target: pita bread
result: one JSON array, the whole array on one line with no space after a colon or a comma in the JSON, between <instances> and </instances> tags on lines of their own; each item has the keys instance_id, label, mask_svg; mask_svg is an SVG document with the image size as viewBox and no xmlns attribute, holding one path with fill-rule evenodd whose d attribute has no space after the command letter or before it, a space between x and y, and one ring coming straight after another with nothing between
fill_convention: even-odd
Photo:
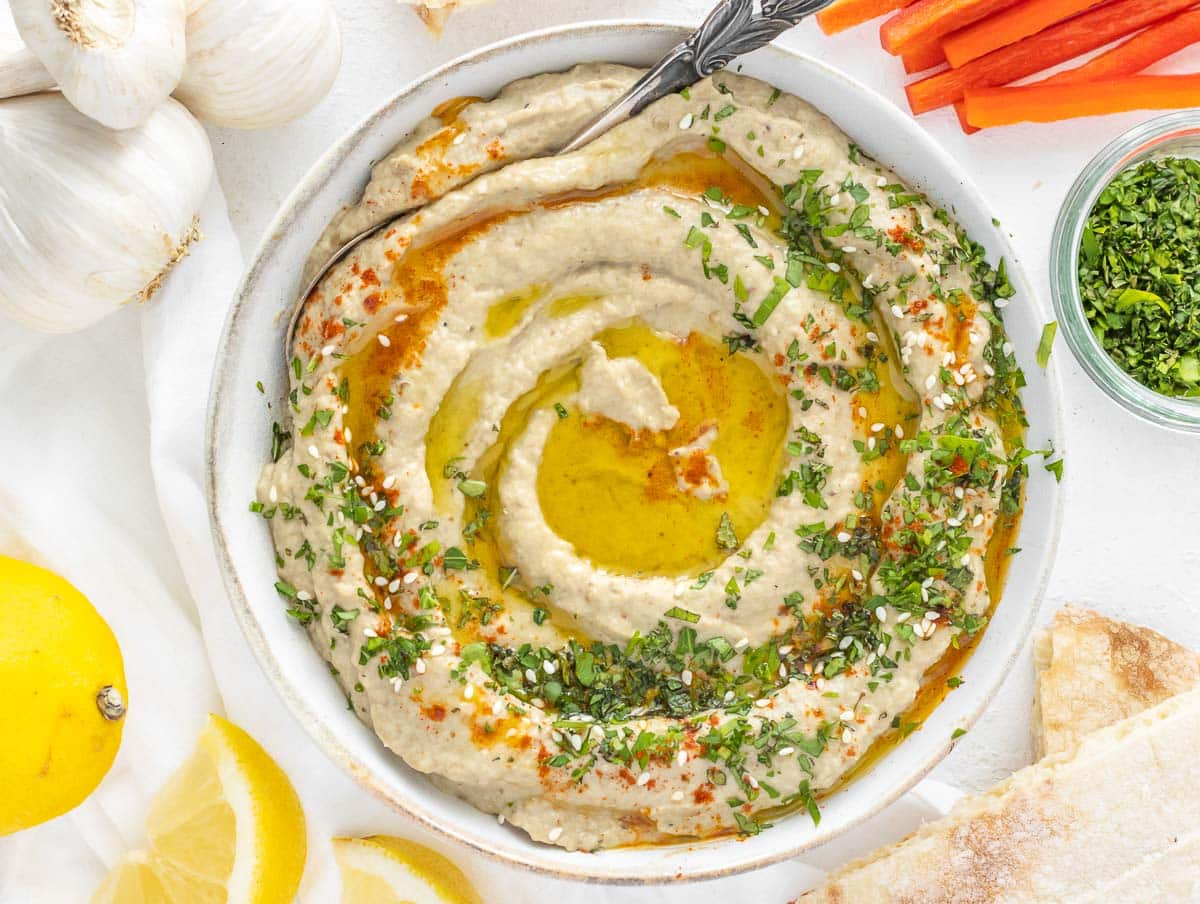
<instances>
[{"instance_id":1,"label":"pita bread","mask_svg":"<svg viewBox=\"0 0 1200 904\"><path fill-rule=\"evenodd\" d=\"M1055 754L1017 773L991 791L962 801L946 818L927 824L903 842L850 865L830 877L825 886L799 898L803 904L877 902L900 904L1036 904L1110 901L1200 901L1200 758L1194 751L1200 743L1200 689L1194 689L1083 738L1074 752Z\"/></svg>"},{"instance_id":2,"label":"pita bread","mask_svg":"<svg viewBox=\"0 0 1200 904\"><path fill-rule=\"evenodd\" d=\"M1038 757L1074 749L1085 735L1142 711L1170 697L1200 685L1200 655L1147 628L1123 623L1079 607L1065 606L1056 614L1051 626L1036 638L1033 655L1038 673L1033 720L1035 749Z\"/></svg>"}]
</instances>

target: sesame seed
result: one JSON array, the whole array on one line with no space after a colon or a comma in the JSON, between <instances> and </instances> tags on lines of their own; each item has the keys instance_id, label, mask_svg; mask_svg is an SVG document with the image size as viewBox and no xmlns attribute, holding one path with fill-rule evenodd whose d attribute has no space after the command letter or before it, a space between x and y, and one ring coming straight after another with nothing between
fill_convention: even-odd
<instances>
[{"instance_id":1,"label":"sesame seed","mask_svg":"<svg viewBox=\"0 0 1200 904\"><path fill-rule=\"evenodd\" d=\"M402 676L395 676L392 680L392 687L394 692L398 694L401 690L404 680Z\"/></svg>"},{"instance_id":2,"label":"sesame seed","mask_svg":"<svg viewBox=\"0 0 1200 904\"><path fill-rule=\"evenodd\" d=\"M363 636L370 638L375 638L379 636L376 631L370 628L363 628Z\"/></svg>"},{"instance_id":3,"label":"sesame seed","mask_svg":"<svg viewBox=\"0 0 1200 904\"><path fill-rule=\"evenodd\" d=\"M970 563L970 553L963 555L960 561L961 565L966 566Z\"/></svg>"},{"instance_id":4,"label":"sesame seed","mask_svg":"<svg viewBox=\"0 0 1200 904\"><path fill-rule=\"evenodd\" d=\"M799 159L803 156L805 152L805 148L803 144L797 144L793 151L792 155L793 159Z\"/></svg>"},{"instance_id":5,"label":"sesame seed","mask_svg":"<svg viewBox=\"0 0 1200 904\"><path fill-rule=\"evenodd\" d=\"M577 752L581 750L583 741L581 737L576 735L568 735L568 741L572 748Z\"/></svg>"},{"instance_id":6,"label":"sesame seed","mask_svg":"<svg viewBox=\"0 0 1200 904\"><path fill-rule=\"evenodd\" d=\"M839 716L839 719L844 722L850 722L854 720L855 716L854 711L848 709L842 711Z\"/></svg>"},{"instance_id":7,"label":"sesame seed","mask_svg":"<svg viewBox=\"0 0 1200 904\"><path fill-rule=\"evenodd\" d=\"M316 459L320 457L320 455L316 445L311 443L308 448L308 452L312 458Z\"/></svg>"},{"instance_id":8,"label":"sesame seed","mask_svg":"<svg viewBox=\"0 0 1200 904\"><path fill-rule=\"evenodd\" d=\"M676 758L677 764L681 766L685 765L688 761L688 752L682 749L678 751Z\"/></svg>"},{"instance_id":9,"label":"sesame seed","mask_svg":"<svg viewBox=\"0 0 1200 904\"><path fill-rule=\"evenodd\" d=\"M840 202L840 193L835 193L830 196L830 205L837 206Z\"/></svg>"},{"instance_id":10,"label":"sesame seed","mask_svg":"<svg viewBox=\"0 0 1200 904\"><path fill-rule=\"evenodd\" d=\"M384 608L387 610L391 610L393 606L392 598L388 597L385 597L383 603Z\"/></svg>"},{"instance_id":11,"label":"sesame seed","mask_svg":"<svg viewBox=\"0 0 1200 904\"><path fill-rule=\"evenodd\" d=\"M1008 300L1001 298L997 298L994 302L994 306L998 309L1003 309L1009 304Z\"/></svg>"},{"instance_id":12,"label":"sesame seed","mask_svg":"<svg viewBox=\"0 0 1200 904\"><path fill-rule=\"evenodd\" d=\"M894 426L893 431L894 436L898 439L902 439L904 436L904 431L902 425L898 424Z\"/></svg>"},{"instance_id":13,"label":"sesame seed","mask_svg":"<svg viewBox=\"0 0 1200 904\"><path fill-rule=\"evenodd\" d=\"M757 208L758 213L763 216L766 217L770 215L769 209L764 205L759 205Z\"/></svg>"},{"instance_id":14,"label":"sesame seed","mask_svg":"<svg viewBox=\"0 0 1200 904\"><path fill-rule=\"evenodd\" d=\"M564 831L562 827L556 826L547 833L547 839L551 842L555 842L560 838Z\"/></svg>"},{"instance_id":15,"label":"sesame seed","mask_svg":"<svg viewBox=\"0 0 1200 904\"><path fill-rule=\"evenodd\" d=\"M795 748L791 746L786 746L781 748L777 751L778 755L783 756L790 756L795 752Z\"/></svg>"},{"instance_id":16,"label":"sesame seed","mask_svg":"<svg viewBox=\"0 0 1200 904\"><path fill-rule=\"evenodd\" d=\"M876 181L876 185L881 188L886 186L888 183L887 177L880 175Z\"/></svg>"},{"instance_id":17,"label":"sesame seed","mask_svg":"<svg viewBox=\"0 0 1200 904\"><path fill-rule=\"evenodd\" d=\"M393 487L396 481L395 475L388 475L382 482L382 486L385 490L389 489Z\"/></svg>"},{"instance_id":18,"label":"sesame seed","mask_svg":"<svg viewBox=\"0 0 1200 904\"><path fill-rule=\"evenodd\" d=\"M843 731L841 737L842 742L846 744L852 743L854 736L853 729L847 726Z\"/></svg>"},{"instance_id":19,"label":"sesame seed","mask_svg":"<svg viewBox=\"0 0 1200 904\"><path fill-rule=\"evenodd\" d=\"M463 694L464 699L469 699L473 698L475 690L475 686L469 683L464 687ZM418 660L419 664L423 660Z\"/></svg>"},{"instance_id":20,"label":"sesame seed","mask_svg":"<svg viewBox=\"0 0 1200 904\"><path fill-rule=\"evenodd\" d=\"M984 517L982 513L976 515L972 521L972 527L979 527L984 522Z\"/></svg>"},{"instance_id":21,"label":"sesame seed","mask_svg":"<svg viewBox=\"0 0 1200 904\"><path fill-rule=\"evenodd\" d=\"M694 122L694 115L691 113L686 113L680 120L678 125L680 129L685 130L690 129Z\"/></svg>"},{"instance_id":22,"label":"sesame seed","mask_svg":"<svg viewBox=\"0 0 1200 904\"><path fill-rule=\"evenodd\" d=\"M734 692L731 690L726 692L723 696L723 702L727 703L732 701L735 696Z\"/></svg>"},{"instance_id":23,"label":"sesame seed","mask_svg":"<svg viewBox=\"0 0 1200 904\"><path fill-rule=\"evenodd\" d=\"M651 778L651 774L648 772L643 772L637 777L636 783L639 787L643 787L647 785Z\"/></svg>"},{"instance_id":24,"label":"sesame seed","mask_svg":"<svg viewBox=\"0 0 1200 904\"><path fill-rule=\"evenodd\" d=\"M844 635L839 642L838 646L839 650L847 650L853 643L854 638L850 635Z\"/></svg>"},{"instance_id":25,"label":"sesame seed","mask_svg":"<svg viewBox=\"0 0 1200 904\"><path fill-rule=\"evenodd\" d=\"M401 584L401 580L398 578L392 580L388 585L388 593L396 593L400 588Z\"/></svg>"},{"instance_id":26,"label":"sesame seed","mask_svg":"<svg viewBox=\"0 0 1200 904\"><path fill-rule=\"evenodd\" d=\"M852 578L857 582L861 582L865 579L863 575L858 569L852 569L851 574Z\"/></svg>"},{"instance_id":27,"label":"sesame seed","mask_svg":"<svg viewBox=\"0 0 1200 904\"><path fill-rule=\"evenodd\" d=\"M902 308L897 304L893 304L891 307L891 311L895 317L900 318L904 317L904 312Z\"/></svg>"},{"instance_id":28,"label":"sesame seed","mask_svg":"<svg viewBox=\"0 0 1200 904\"><path fill-rule=\"evenodd\" d=\"M743 637L734 643L735 649L741 650L748 646L750 641L747 637Z\"/></svg>"},{"instance_id":29,"label":"sesame seed","mask_svg":"<svg viewBox=\"0 0 1200 904\"><path fill-rule=\"evenodd\" d=\"M936 380L937 378L935 374L931 374L926 377L925 385L926 389L932 389L936 384Z\"/></svg>"},{"instance_id":30,"label":"sesame seed","mask_svg":"<svg viewBox=\"0 0 1200 904\"><path fill-rule=\"evenodd\" d=\"M381 499L373 506L373 511L378 512L382 512L386 507L386 501Z\"/></svg>"},{"instance_id":31,"label":"sesame seed","mask_svg":"<svg viewBox=\"0 0 1200 904\"><path fill-rule=\"evenodd\" d=\"M394 322L399 323L405 322L408 318L407 314L402 313L398 314L394 317Z\"/></svg>"},{"instance_id":32,"label":"sesame seed","mask_svg":"<svg viewBox=\"0 0 1200 904\"><path fill-rule=\"evenodd\" d=\"M415 582L419 578L416 571L406 573L403 577L402 580L405 585L410 585Z\"/></svg>"},{"instance_id":33,"label":"sesame seed","mask_svg":"<svg viewBox=\"0 0 1200 904\"><path fill-rule=\"evenodd\" d=\"M852 537L851 533L844 531L838 532L837 538L838 542L843 543L849 542Z\"/></svg>"},{"instance_id":34,"label":"sesame seed","mask_svg":"<svg viewBox=\"0 0 1200 904\"><path fill-rule=\"evenodd\" d=\"M335 350L335 346L331 344L321 347L321 355L324 357L328 357L332 355Z\"/></svg>"},{"instance_id":35,"label":"sesame seed","mask_svg":"<svg viewBox=\"0 0 1200 904\"><path fill-rule=\"evenodd\" d=\"M877 433L881 432L884 428L884 423L880 422L876 422L871 425L870 430L873 433Z\"/></svg>"},{"instance_id":36,"label":"sesame seed","mask_svg":"<svg viewBox=\"0 0 1200 904\"><path fill-rule=\"evenodd\" d=\"M684 669L681 673L681 681L686 686L691 686L693 678L693 674L689 669Z\"/></svg>"},{"instance_id":37,"label":"sesame seed","mask_svg":"<svg viewBox=\"0 0 1200 904\"><path fill-rule=\"evenodd\" d=\"M552 660L547 660L542 663L543 671L548 675L553 675L557 668L557 663Z\"/></svg>"},{"instance_id":38,"label":"sesame seed","mask_svg":"<svg viewBox=\"0 0 1200 904\"><path fill-rule=\"evenodd\" d=\"M874 274L869 272L866 277L862 281L862 286L865 288L870 289L874 286L873 282Z\"/></svg>"},{"instance_id":39,"label":"sesame seed","mask_svg":"<svg viewBox=\"0 0 1200 904\"><path fill-rule=\"evenodd\" d=\"M296 593L297 599L301 601L308 601L313 599L312 595L309 591L301 590Z\"/></svg>"},{"instance_id":40,"label":"sesame seed","mask_svg":"<svg viewBox=\"0 0 1200 904\"><path fill-rule=\"evenodd\" d=\"M843 246L841 249L842 252L848 254L852 254L856 253L858 249L854 246Z\"/></svg>"},{"instance_id":41,"label":"sesame seed","mask_svg":"<svg viewBox=\"0 0 1200 904\"><path fill-rule=\"evenodd\" d=\"M939 613L934 610L929 610L924 613L924 619L927 621L936 621L939 617Z\"/></svg>"},{"instance_id":42,"label":"sesame seed","mask_svg":"<svg viewBox=\"0 0 1200 904\"><path fill-rule=\"evenodd\" d=\"M375 586L383 587L387 585L388 582L385 576L381 576L377 576L373 579Z\"/></svg>"},{"instance_id":43,"label":"sesame seed","mask_svg":"<svg viewBox=\"0 0 1200 904\"><path fill-rule=\"evenodd\" d=\"M911 613L904 611L897 613L897 622L902 623L906 622L910 617Z\"/></svg>"},{"instance_id":44,"label":"sesame seed","mask_svg":"<svg viewBox=\"0 0 1200 904\"><path fill-rule=\"evenodd\" d=\"M770 700L767 698L759 698L754 701L754 705L759 708L765 708L770 705Z\"/></svg>"},{"instance_id":45,"label":"sesame seed","mask_svg":"<svg viewBox=\"0 0 1200 904\"><path fill-rule=\"evenodd\" d=\"M532 683L536 682L537 676L533 669L527 668L524 673L525 678L528 682Z\"/></svg>"},{"instance_id":46,"label":"sesame seed","mask_svg":"<svg viewBox=\"0 0 1200 904\"><path fill-rule=\"evenodd\" d=\"M417 674L425 674L426 670L426 664L424 659L417 659L414 664L414 669ZM472 686L471 685L467 685L468 689Z\"/></svg>"},{"instance_id":47,"label":"sesame seed","mask_svg":"<svg viewBox=\"0 0 1200 904\"><path fill-rule=\"evenodd\" d=\"M829 262L825 265L830 271L836 273L840 273L841 269L840 265L835 262Z\"/></svg>"},{"instance_id":48,"label":"sesame seed","mask_svg":"<svg viewBox=\"0 0 1200 904\"><path fill-rule=\"evenodd\" d=\"M887 621L887 609L883 606L878 606L875 610L875 616L881 623Z\"/></svg>"},{"instance_id":49,"label":"sesame seed","mask_svg":"<svg viewBox=\"0 0 1200 904\"><path fill-rule=\"evenodd\" d=\"M869 342L875 343L879 343L879 336L873 331L867 331L866 337Z\"/></svg>"},{"instance_id":50,"label":"sesame seed","mask_svg":"<svg viewBox=\"0 0 1200 904\"><path fill-rule=\"evenodd\" d=\"M683 800L684 794L682 790L675 790L671 795L671 800L674 802L678 802Z\"/></svg>"},{"instance_id":51,"label":"sesame seed","mask_svg":"<svg viewBox=\"0 0 1200 904\"><path fill-rule=\"evenodd\" d=\"M377 337L379 344L384 347L389 347L391 343L389 338L385 334L381 333L377 335Z\"/></svg>"},{"instance_id":52,"label":"sesame seed","mask_svg":"<svg viewBox=\"0 0 1200 904\"><path fill-rule=\"evenodd\" d=\"M857 411L858 415L862 418L866 419L868 412L865 406L860 406Z\"/></svg>"}]
</instances>

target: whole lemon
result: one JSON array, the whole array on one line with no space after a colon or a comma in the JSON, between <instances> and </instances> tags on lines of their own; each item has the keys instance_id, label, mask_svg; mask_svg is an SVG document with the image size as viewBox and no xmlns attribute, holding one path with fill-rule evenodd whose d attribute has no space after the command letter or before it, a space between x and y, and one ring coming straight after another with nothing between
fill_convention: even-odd
<instances>
[{"instance_id":1,"label":"whole lemon","mask_svg":"<svg viewBox=\"0 0 1200 904\"><path fill-rule=\"evenodd\" d=\"M120 743L127 697L122 657L112 631L86 598L68 582L43 568L0 555L0 685L4 690L5 704L0 712L0 774L6 791L0 797L0 836L42 823L75 807L93 791L111 766Z\"/></svg>"}]
</instances>

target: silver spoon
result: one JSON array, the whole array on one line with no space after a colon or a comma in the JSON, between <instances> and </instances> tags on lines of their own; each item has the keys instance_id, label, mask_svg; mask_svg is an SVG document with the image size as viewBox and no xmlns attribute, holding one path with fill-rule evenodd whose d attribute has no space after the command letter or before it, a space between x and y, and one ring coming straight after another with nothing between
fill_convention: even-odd
<instances>
[{"instance_id":1,"label":"silver spoon","mask_svg":"<svg viewBox=\"0 0 1200 904\"><path fill-rule=\"evenodd\" d=\"M809 15L829 5L833 0L757 0L760 10L755 10L756 0L721 0L695 32L673 48L614 103L558 150L559 154L575 151L639 112L651 103L713 74L737 57L761 48ZM294 334L307 298L329 271L362 242L380 232L394 221L390 219L356 234L334 252L301 291L291 316L285 342L285 359L290 362L293 354Z\"/></svg>"}]
</instances>

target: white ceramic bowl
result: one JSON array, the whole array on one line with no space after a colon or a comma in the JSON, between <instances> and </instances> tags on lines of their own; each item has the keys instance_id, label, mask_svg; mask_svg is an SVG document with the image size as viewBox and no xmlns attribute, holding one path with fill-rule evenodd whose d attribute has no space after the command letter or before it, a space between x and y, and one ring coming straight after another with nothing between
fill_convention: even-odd
<instances>
[{"instance_id":1,"label":"white ceramic bowl","mask_svg":"<svg viewBox=\"0 0 1200 904\"><path fill-rule=\"evenodd\" d=\"M1057 543L1061 496L1052 478L1034 461L1017 556L994 620L964 670L965 683L934 712L926 724L865 775L825 801L819 828L800 813L755 837L684 845L610 850L596 854L574 853L532 842L524 834L438 790L389 751L346 709L344 696L303 631L288 619L273 586L276 577L271 540L261 518L246 511L269 447L271 416L254 384L261 379L269 400L282 399L287 387L281 350L288 317L304 258L333 213L359 196L373 161L379 159L439 102L461 95L490 96L513 79L593 60L648 65L679 39L686 29L666 23L609 22L550 29L487 47L443 67L404 89L334 145L286 200L249 267L224 329L212 390L207 439L208 488L215 541L233 607L250 644L281 697L331 759L377 795L436 831L493 858L560 877L619 883L651 883L726 875L782 860L853 828L902 794L949 752L953 730L973 723L1015 661L1043 593ZM994 227L985 201L954 161L906 115L880 96L823 63L773 46L742 59L743 71L805 98L829 115L863 147L952 211L975 239L985 244L994 260L1005 256L1017 294L1005 317L1029 383L1024 393L1031 420L1030 443L1062 445L1056 375L1036 365L1033 355L1047 314L1032 294L1004 234Z\"/></svg>"}]
</instances>

